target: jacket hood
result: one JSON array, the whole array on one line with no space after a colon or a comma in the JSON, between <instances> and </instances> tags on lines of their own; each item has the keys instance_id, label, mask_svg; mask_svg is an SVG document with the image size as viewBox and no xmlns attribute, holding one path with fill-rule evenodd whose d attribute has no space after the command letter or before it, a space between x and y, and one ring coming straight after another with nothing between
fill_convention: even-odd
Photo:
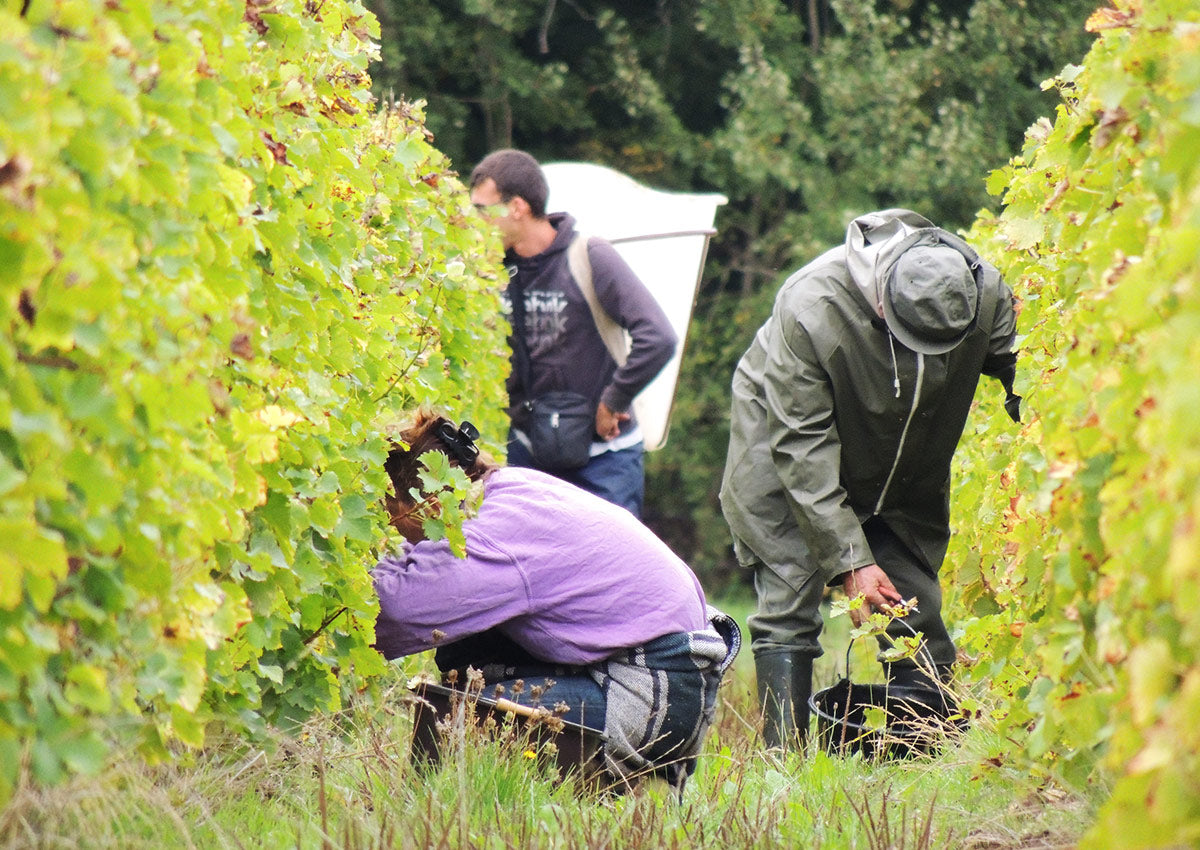
<instances>
[{"instance_id":1,"label":"jacket hood","mask_svg":"<svg viewBox=\"0 0 1200 850\"><path fill-rule=\"evenodd\" d=\"M846 263L854 287L877 317L882 317L894 337L910 349L928 354L941 354L957 346L976 322L984 266L977 253L958 237L938 227L918 213L903 209L891 209L862 215L849 224L845 245Z\"/></svg>"},{"instance_id":2,"label":"jacket hood","mask_svg":"<svg viewBox=\"0 0 1200 850\"><path fill-rule=\"evenodd\" d=\"M552 256L566 250L575 238L576 232L576 222L573 216L564 212L547 214L547 218L555 229L556 235L550 244L540 253L529 257L519 255L511 248L507 248L505 252L505 261L507 265L517 264L538 266Z\"/></svg>"},{"instance_id":3,"label":"jacket hood","mask_svg":"<svg viewBox=\"0 0 1200 850\"><path fill-rule=\"evenodd\" d=\"M554 240L544 253L548 254L566 250L574 239L576 234L576 219L571 215L564 212L550 213L547 217L558 233Z\"/></svg>"},{"instance_id":4,"label":"jacket hood","mask_svg":"<svg viewBox=\"0 0 1200 850\"><path fill-rule=\"evenodd\" d=\"M848 227L845 244L847 265L854 284L878 317L883 318L883 304L886 275L909 236L920 230L936 228L930 220L910 210L895 208L865 214L854 219Z\"/></svg>"}]
</instances>

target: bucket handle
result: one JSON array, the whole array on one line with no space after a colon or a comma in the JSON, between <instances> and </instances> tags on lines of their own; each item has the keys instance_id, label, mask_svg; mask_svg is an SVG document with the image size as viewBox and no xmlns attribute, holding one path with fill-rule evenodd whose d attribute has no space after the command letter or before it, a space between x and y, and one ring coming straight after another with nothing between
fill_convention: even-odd
<instances>
[{"instance_id":1,"label":"bucket handle","mask_svg":"<svg viewBox=\"0 0 1200 850\"><path fill-rule=\"evenodd\" d=\"M933 658L932 654L927 647L927 642L922 635L919 646L919 650L923 651L929 663L931 672L936 671L936 663ZM845 661L846 679L850 681L850 664L851 652L855 641L863 635L859 635L852 638L849 642L846 651ZM892 621L900 623L915 637L919 636L917 632L904 618L896 618Z\"/></svg>"}]
</instances>

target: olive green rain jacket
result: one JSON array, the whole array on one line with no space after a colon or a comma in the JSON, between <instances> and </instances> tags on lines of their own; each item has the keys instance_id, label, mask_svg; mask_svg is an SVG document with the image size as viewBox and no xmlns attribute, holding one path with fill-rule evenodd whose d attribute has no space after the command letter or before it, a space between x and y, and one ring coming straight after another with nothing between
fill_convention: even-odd
<instances>
[{"instance_id":1,"label":"olive green rain jacket","mask_svg":"<svg viewBox=\"0 0 1200 850\"><path fill-rule=\"evenodd\" d=\"M848 229L846 244L827 252L792 275L778 293L772 313L737 366L733 382L730 444L721 493L722 507L744 566L761 560L797 590L816 573L827 584L852 569L875 563L862 531L862 523L877 514L935 574L944 558L949 537L949 492L951 464L981 373L1001 378L1011 392L1015 322L1012 294L994 267L982 260L965 242L909 210L887 210L857 218ZM945 354L919 354L903 346L889 331L882 315L883 285L899 253L915 244L946 243L964 254L978 285L978 310L962 341Z\"/></svg>"}]
</instances>

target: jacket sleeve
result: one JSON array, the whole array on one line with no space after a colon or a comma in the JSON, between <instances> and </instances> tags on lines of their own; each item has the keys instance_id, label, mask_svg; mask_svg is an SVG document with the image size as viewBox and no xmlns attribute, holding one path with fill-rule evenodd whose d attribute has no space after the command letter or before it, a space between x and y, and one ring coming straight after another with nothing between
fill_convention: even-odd
<instances>
[{"instance_id":1,"label":"jacket sleeve","mask_svg":"<svg viewBox=\"0 0 1200 850\"><path fill-rule=\"evenodd\" d=\"M629 410L635 396L654 379L674 354L678 343L677 337L660 305L611 244L599 239L591 239L588 248L588 257L592 268L594 289L599 303L614 321L630 333L631 345L625 365L617 369L611 382L602 391L600 400L616 413Z\"/></svg>"},{"instance_id":2,"label":"jacket sleeve","mask_svg":"<svg viewBox=\"0 0 1200 850\"><path fill-rule=\"evenodd\" d=\"M425 541L405 548L401 553L384 556L371 572L379 604L379 612L376 623L376 647L388 659L419 652L481 632L527 613L531 604L526 576L512 559L486 539L468 537L468 556L462 560L452 553L446 541Z\"/></svg>"},{"instance_id":3,"label":"jacket sleeve","mask_svg":"<svg viewBox=\"0 0 1200 850\"><path fill-rule=\"evenodd\" d=\"M982 373L999 381L1007 394L1004 404L1007 413L1014 422L1020 422L1019 411L1021 397L1014 393L1017 354L1013 349L1016 332L1015 324L1016 316L1013 293L997 274L995 283L999 291L988 351L982 367Z\"/></svg>"},{"instance_id":4,"label":"jacket sleeve","mask_svg":"<svg viewBox=\"0 0 1200 850\"><path fill-rule=\"evenodd\" d=\"M833 390L826 371L821 366L807 331L778 305L767 341L764 383L768 436L775 467L798 525L815 560L814 566L826 583L831 583L850 570L874 563L874 558L841 481L841 443L835 422Z\"/></svg>"}]
</instances>

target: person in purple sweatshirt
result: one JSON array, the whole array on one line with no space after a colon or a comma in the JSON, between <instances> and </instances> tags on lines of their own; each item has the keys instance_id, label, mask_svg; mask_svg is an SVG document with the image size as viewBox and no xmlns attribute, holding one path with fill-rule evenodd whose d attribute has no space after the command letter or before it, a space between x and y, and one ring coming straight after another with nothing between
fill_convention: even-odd
<instances>
[{"instance_id":1,"label":"person in purple sweatshirt","mask_svg":"<svg viewBox=\"0 0 1200 850\"><path fill-rule=\"evenodd\" d=\"M380 608L376 626L376 648L389 659L436 648L435 663L444 672L470 666L483 671L486 687L502 686L506 697L522 703L567 707L564 719L605 732L605 768L620 780L655 773L680 789L691 771L714 713L717 687L741 645L737 622L708 605L694 573L629 512L534 468L501 467L479 452L471 423L456 426L446 418L423 412L400 436L403 446L392 449L385 464L396 494L385 501L393 525L406 539L400 551L383 556L372 572ZM436 504L420 482L424 454L439 451L484 489L480 508L463 523L466 557L456 557L446 540L426 540L421 517Z\"/></svg>"},{"instance_id":2,"label":"person in purple sweatshirt","mask_svg":"<svg viewBox=\"0 0 1200 850\"><path fill-rule=\"evenodd\" d=\"M578 238L574 218L565 212L547 213L548 183L537 160L525 151L506 149L491 152L471 171L471 200L500 233L510 280L505 295L513 327L513 368L508 381L511 427L508 448L508 465L538 467L640 515L644 496L643 435L633 413L632 400L656 377L676 351L677 337L660 305L609 242L594 236L587 239L586 254L597 304L620 327L628 332L630 345L623 365L617 365L600 334L590 307L570 267L571 244ZM530 406L536 398L563 391L579 395L594 412L595 427L584 465L572 469L539 462L538 447L531 445Z\"/></svg>"}]
</instances>

